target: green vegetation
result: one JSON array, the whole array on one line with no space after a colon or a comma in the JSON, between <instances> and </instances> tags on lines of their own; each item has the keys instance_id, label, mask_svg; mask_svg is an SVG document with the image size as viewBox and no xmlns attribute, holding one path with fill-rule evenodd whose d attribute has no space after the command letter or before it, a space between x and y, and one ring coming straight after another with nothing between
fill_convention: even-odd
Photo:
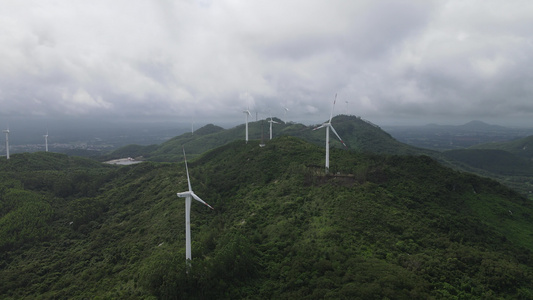
<instances>
[{"instance_id":1,"label":"green vegetation","mask_svg":"<svg viewBox=\"0 0 533 300\"><path fill-rule=\"evenodd\" d=\"M443 152L443 156L474 168L480 169L497 174L519 176L529 176L533 175L533 165L531 161L502 150L484 149L463 149L459 150L452 150Z\"/></svg>"},{"instance_id":2,"label":"green vegetation","mask_svg":"<svg viewBox=\"0 0 533 300\"><path fill-rule=\"evenodd\" d=\"M492 143L474 146L467 149L444 151L441 155L437 156L441 161L450 166L466 171L471 172L497 180L533 200L533 181L533 136L504 143Z\"/></svg>"},{"instance_id":3,"label":"green vegetation","mask_svg":"<svg viewBox=\"0 0 533 300\"><path fill-rule=\"evenodd\" d=\"M227 130L217 126L210 124L197 130L194 134L186 133L171 139L160 145L141 146L135 145L130 145L116 150L101 158L105 160L116 158L142 156L145 160L164 162L174 162L182 159L182 145L186 148L188 154L194 157L207 151L224 145L233 141L244 140L245 125L243 124ZM363 152L390 154L406 154L413 155L438 153L433 151L413 147L399 142L378 127L360 118L353 116L340 115L333 118L332 122L335 128L351 150ZM280 124L273 124L273 137L288 136L298 137L319 146L325 146L325 136L324 129L313 131L313 127L292 123L286 124L280 119L272 118ZM261 124L263 124L263 137L266 142L269 137L269 123L264 121L249 122L249 136L250 140L260 141L262 135ZM330 142L331 147L343 148L342 144L332 135Z\"/></svg>"},{"instance_id":4,"label":"green vegetation","mask_svg":"<svg viewBox=\"0 0 533 300\"><path fill-rule=\"evenodd\" d=\"M332 148L330 176L324 173L324 148L297 138L282 136L259 148L259 141L233 141L200 155L188 164L194 191L214 207L213 211L193 202L191 217L193 262L190 269L186 269L184 243L184 203L175 193L188 189L183 163L146 162L127 166L108 166L89 160L50 153L16 154L8 161L0 160L0 281L0 299L38 298L101 299L325 299L531 299L533 295L533 203L495 181L444 168L428 156L381 155Z\"/></svg>"},{"instance_id":5,"label":"green vegetation","mask_svg":"<svg viewBox=\"0 0 533 300\"><path fill-rule=\"evenodd\" d=\"M513 154L517 156L525 158L529 160L533 159L533 136L529 136L527 137L508 142L496 143L492 143L477 145L470 148L474 149L488 149L503 150Z\"/></svg>"}]
</instances>

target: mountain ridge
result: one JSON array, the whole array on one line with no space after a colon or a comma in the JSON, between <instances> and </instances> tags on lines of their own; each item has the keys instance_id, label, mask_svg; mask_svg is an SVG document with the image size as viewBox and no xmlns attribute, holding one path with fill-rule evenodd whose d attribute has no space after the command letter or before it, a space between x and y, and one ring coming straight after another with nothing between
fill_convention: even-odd
<instances>
[{"instance_id":1,"label":"mountain ridge","mask_svg":"<svg viewBox=\"0 0 533 300\"><path fill-rule=\"evenodd\" d=\"M116 150L104 157L105 159L141 156L148 160L159 161L176 161L177 157L181 155L181 148L186 147L189 154L193 156L203 153L208 150L218 147L235 140L244 140L244 123L229 129L224 129L215 125L209 124L199 129L202 134L185 133L169 140L159 145L141 146L130 145ZM406 154L415 155L432 153L432 151L414 147L399 142L375 124L355 116L337 115L332 120L332 124L351 150L358 151L388 154ZM325 145L325 140L323 130L311 130L316 126L307 126L297 123L285 123L276 117L272 119L280 124L273 124L273 137L278 137L287 135L301 138L317 145ZM264 141L268 142L269 130L268 120L260 120L248 123L250 140L261 140L261 135ZM330 138L330 146L339 148L343 147L333 134ZM131 155L127 155L128 149L132 149Z\"/></svg>"},{"instance_id":2,"label":"mountain ridge","mask_svg":"<svg viewBox=\"0 0 533 300\"><path fill-rule=\"evenodd\" d=\"M324 147L290 136L282 136L259 148L259 141L234 141L208 151L189 162L190 179L195 192L216 209L212 211L193 202L191 219L193 261L190 270L186 267L184 245L184 204L175 194L188 188L184 163L145 162L121 167L88 164L85 179L75 179L77 166L67 164L68 157L44 153L13 156L11 161L0 161L1 170L9 170L8 165L28 161L33 167L3 172L0 184L0 236L13 236L12 232L29 232L40 227L46 234L40 238L24 235L2 249L0 265L0 277L4 279L0 294L4 298L94 298L225 299L248 298L254 299L393 298L416 299L462 297L526 298L533 295L532 235L533 209L531 202L495 181L445 168L427 156L382 155L331 148L331 174L325 174L323 166ZM29 185L35 175L35 169L41 170L43 177L54 175L45 185ZM43 161L50 158L59 159L60 169ZM31 215L37 222L29 222L25 215Z\"/></svg>"}]
</instances>

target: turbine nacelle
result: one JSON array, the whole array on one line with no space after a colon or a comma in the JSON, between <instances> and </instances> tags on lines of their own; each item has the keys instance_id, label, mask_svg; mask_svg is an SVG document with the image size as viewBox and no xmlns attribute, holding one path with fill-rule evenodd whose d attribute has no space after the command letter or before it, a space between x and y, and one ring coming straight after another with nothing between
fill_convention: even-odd
<instances>
[{"instance_id":1,"label":"turbine nacelle","mask_svg":"<svg viewBox=\"0 0 533 300\"><path fill-rule=\"evenodd\" d=\"M193 192L191 191L187 191L189 192L185 192L177 193L177 196L183 198L191 197L196 200L200 202L210 208L210 209L214 210L214 208L212 207Z\"/></svg>"},{"instance_id":2,"label":"turbine nacelle","mask_svg":"<svg viewBox=\"0 0 533 300\"><path fill-rule=\"evenodd\" d=\"M272 118L267 122L271 123L280 124L280 122L274 121Z\"/></svg>"}]
</instances>

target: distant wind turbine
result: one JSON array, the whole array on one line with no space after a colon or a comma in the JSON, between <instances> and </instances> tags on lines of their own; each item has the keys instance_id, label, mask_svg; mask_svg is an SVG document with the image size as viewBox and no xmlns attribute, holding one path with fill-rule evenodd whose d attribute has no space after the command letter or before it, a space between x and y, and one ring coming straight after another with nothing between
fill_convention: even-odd
<instances>
[{"instance_id":1,"label":"distant wind turbine","mask_svg":"<svg viewBox=\"0 0 533 300\"><path fill-rule=\"evenodd\" d=\"M349 115L349 106L348 108L349 102L347 101L345 101L346 105L346 115Z\"/></svg>"},{"instance_id":2,"label":"distant wind turbine","mask_svg":"<svg viewBox=\"0 0 533 300\"><path fill-rule=\"evenodd\" d=\"M186 262L190 264L191 258L191 244L190 221L190 213L192 198L202 203L212 209L212 207L196 195L192 190L191 185L185 153L184 147L183 147L184 158L186 169L188 184L188 188L189 190L185 192L177 193L177 196L185 198L185 214L186 218L185 222L186 226Z\"/></svg>"},{"instance_id":3,"label":"distant wind turbine","mask_svg":"<svg viewBox=\"0 0 533 300\"><path fill-rule=\"evenodd\" d=\"M6 141L5 139L6 149L6 156L8 160L10 158L9 149L9 132L10 134L9 128L5 130L2 131L6 134Z\"/></svg>"},{"instance_id":4,"label":"distant wind turbine","mask_svg":"<svg viewBox=\"0 0 533 300\"><path fill-rule=\"evenodd\" d=\"M261 141L259 145L260 147L264 147L265 146L264 141L264 132L263 127L264 123L262 119L261 124Z\"/></svg>"},{"instance_id":5,"label":"distant wind turbine","mask_svg":"<svg viewBox=\"0 0 533 300\"><path fill-rule=\"evenodd\" d=\"M286 113L290 110L286 107L282 107L284 108L284 115L283 116L284 122L286 125Z\"/></svg>"},{"instance_id":6,"label":"distant wind turbine","mask_svg":"<svg viewBox=\"0 0 533 300\"><path fill-rule=\"evenodd\" d=\"M45 135L42 136L45 138L45 152L48 152L48 129Z\"/></svg>"},{"instance_id":7,"label":"distant wind turbine","mask_svg":"<svg viewBox=\"0 0 533 300\"><path fill-rule=\"evenodd\" d=\"M329 170L329 130L331 129L345 147L347 147L346 145L335 130L331 123L334 108L337 96L337 94L335 94L335 98L331 112L329 121L324 123L320 126L313 129L313 130L317 130L324 127L326 128L326 149L325 168L327 174Z\"/></svg>"},{"instance_id":8,"label":"distant wind turbine","mask_svg":"<svg viewBox=\"0 0 533 300\"><path fill-rule=\"evenodd\" d=\"M272 128L273 126L272 124L274 123L279 124L279 122L274 121L272 117L273 116L270 116L270 120L268 121L270 124L270 139L271 141L273 132Z\"/></svg>"},{"instance_id":9,"label":"distant wind turbine","mask_svg":"<svg viewBox=\"0 0 533 300\"><path fill-rule=\"evenodd\" d=\"M249 109L245 110L243 112L245 115L245 130L246 128L245 135L245 140L247 144L248 141L248 116L251 116L251 114L249 110Z\"/></svg>"}]
</instances>

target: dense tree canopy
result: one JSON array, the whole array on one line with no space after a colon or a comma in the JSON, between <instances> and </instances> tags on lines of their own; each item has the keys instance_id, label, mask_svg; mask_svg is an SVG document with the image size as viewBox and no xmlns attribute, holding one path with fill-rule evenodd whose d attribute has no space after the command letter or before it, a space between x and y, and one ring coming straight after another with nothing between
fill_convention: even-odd
<instances>
[{"instance_id":1,"label":"dense tree canopy","mask_svg":"<svg viewBox=\"0 0 533 300\"><path fill-rule=\"evenodd\" d=\"M445 168L429 157L368 154L337 149L332 149L330 174L324 173L324 149L296 138L284 136L259 147L259 141L237 141L209 151L188 164L194 191L214 207L213 211L193 202L191 218L193 260L189 269L185 263L184 202L175 193L188 189L183 163L146 162L128 166L108 166L88 160L50 153L16 154L8 161L1 161L0 206L0 297L6 299L45 298L211 299L266 299L422 299L533 298L533 218L533 208L530 201L495 181Z\"/></svg>"}]
</instances>

